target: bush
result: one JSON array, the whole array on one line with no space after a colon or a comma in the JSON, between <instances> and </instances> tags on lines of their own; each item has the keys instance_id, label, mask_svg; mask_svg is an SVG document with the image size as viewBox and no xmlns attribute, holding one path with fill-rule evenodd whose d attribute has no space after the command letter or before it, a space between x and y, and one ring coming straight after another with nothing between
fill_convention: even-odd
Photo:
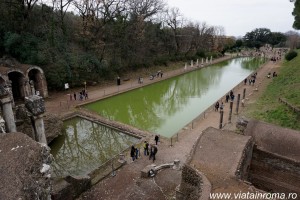
<instances>
[{"instance_id":1,"label":"bush","mask_svg":"<svg viewBox=\"0 0 300 200\"><path fill-rule=\"evenodd\" d=\"M293 50L291 51L290 51L285 55L285 59L288 61L289 61L296 57L297 56L297 52Z\"/></svg>"}]
</instances>

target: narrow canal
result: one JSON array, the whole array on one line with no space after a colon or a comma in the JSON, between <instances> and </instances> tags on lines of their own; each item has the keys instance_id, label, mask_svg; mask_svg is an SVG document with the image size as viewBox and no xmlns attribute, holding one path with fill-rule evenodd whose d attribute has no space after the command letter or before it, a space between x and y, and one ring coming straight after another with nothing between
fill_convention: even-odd
<instances>
[{"instance_id":1,"label":"narrow canal","mask_svg":"<svg viewBox=\"0 0 300 200\"><path fill-rule=\"evenodd\" d=\"M166 137L170 137L190 122L240 82L246 77L263 64L264 60L256 58L239 58L223 62L176 77L125 93L86 105L85 107L94 111L107 118L125 123L146 130L159 134ZM139 141L139 139L91 121L78 117L64 121L64 133L50 144L51 152L55 159L53 166L53 177L63 177L69 175L84 175L96 169L124 150Z\"/></svg>"},{"instance_id":2,"label":"narrow canal","mask_svg":"<svg viewBox=\"0 0 300 200\"><path fill-rule=\"evenodd\" d=\"M198 70L154 84L128 92L86 105L85 108L95 111L100 115L109 119L117 121L167 137L171 137L200 114L205 111L208 107L220 98L264 63L264 59L258 58L238 58L226 61Z\"/></svg>"}]
</instances>

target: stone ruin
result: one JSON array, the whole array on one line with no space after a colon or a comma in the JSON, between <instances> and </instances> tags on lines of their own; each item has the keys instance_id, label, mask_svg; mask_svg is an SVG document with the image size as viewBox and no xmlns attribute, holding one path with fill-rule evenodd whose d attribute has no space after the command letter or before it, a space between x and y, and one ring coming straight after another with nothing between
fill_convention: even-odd
<instances>
[{"instance_id":1,"label":"stone ruin","mask_svg":"<svg viewBox=\"0 0 300 200\"><path fill-rule=\"evenodd\" d=\"M13 108L13 101L7 89L0 85L0 96L1 114L4 118L0 117L0 158L2 161L0 167L0 175L1 179L0 186L0 199L51 199L50 193L52 189L51 182L51 167L52 157L50 153L50 149L47 145L47 142L43 117L45 110L44 100L41 96L35 95L26 97L24 106L21 112L16 113L17 118L28 118L30 122L30 137L23 133L17 132L17 123L23 123L15 119Z\"/></svg>"},{"instance_id":2,"label":"stone ruin","mask_svg":"<svg viewBox=\"0 0 300 200\"><path fill-rule=\"evenodd\" d=\"M209 194L220 191L227 193L232 193L239 191L242 193L250 193L262 196L268 194L293 195L294 200L300 197L300 132L293 130L258 121L242 118L237 121L237 128L242 131L240 135L231 131L221 130L210 127L203 131L190 154L189 158L183 167L181 182L176 191L176 199L209 199Z\"/></svg>"}]
</instances>

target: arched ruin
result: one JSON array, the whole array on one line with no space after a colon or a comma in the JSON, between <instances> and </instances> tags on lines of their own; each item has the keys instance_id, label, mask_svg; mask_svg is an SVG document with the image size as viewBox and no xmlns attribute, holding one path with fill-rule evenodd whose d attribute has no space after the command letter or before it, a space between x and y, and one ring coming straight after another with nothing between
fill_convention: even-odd
<instances>
[{"instance_id":1,"label":"arched ruin","mask_svg":"<svg viewBox=\"0 0 300 200\"><path fill-rule=\"evenodd\" d=\"M32 95L38 95L44 97L48 97L48 92L47 85L44 73L40 67L32 65L22 64L11 58L2 58L0 61L0 84L9 90L13 98L14 102L24 101L25 97Z\"/></svg>"}]
</instances>

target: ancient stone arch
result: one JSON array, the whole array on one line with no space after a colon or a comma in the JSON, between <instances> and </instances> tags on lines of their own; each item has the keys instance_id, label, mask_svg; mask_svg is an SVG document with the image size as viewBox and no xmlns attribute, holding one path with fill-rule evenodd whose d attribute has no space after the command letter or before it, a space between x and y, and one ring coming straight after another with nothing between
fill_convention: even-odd
<instances>
[{"instance_id":1,"label":"ancient stone arch","mask_svg":"<svg viewBox=\"0 0 300 200\"><path fill-rule=\"evenodd\" d=\"M2 58L0 61L0 85L2 85L9 90L15 102L18 101L24 101L25 97L32 95L39 95L43 97L48 97L48 92L46 80L43 70L40 67L31 65L22 64L18 62L12 58Z\"/></svg>"},{"instance_id":2,"label":"ancient stone arch","mask_svg":"<svg viewBox=\"0 0 300 200\"><path fill-rule=\"evenodd\" d=\"M43 97L47 97L48 95L47 85L43 70L40 68L36 66L31 66L27 69L26 73L26 77L28 81L29 79L29 84L31 88L31 93L33 92L33 88L36 95L38 93Z\"/></svg>"},{"instance_id":3,"label":"ancient stone arch","mask_svg":"<svg viewBox=\"0 0 300 200\"><path fill-rule=\"evenodd\" d=\"M24 85L24 81L25 77L22 71L15 69L7 71L7 75L9 80L7 84L7 85L10 89L11 90L14 101L22 100L24 99L26 95Z\"/></svg>"}]
</instances>

